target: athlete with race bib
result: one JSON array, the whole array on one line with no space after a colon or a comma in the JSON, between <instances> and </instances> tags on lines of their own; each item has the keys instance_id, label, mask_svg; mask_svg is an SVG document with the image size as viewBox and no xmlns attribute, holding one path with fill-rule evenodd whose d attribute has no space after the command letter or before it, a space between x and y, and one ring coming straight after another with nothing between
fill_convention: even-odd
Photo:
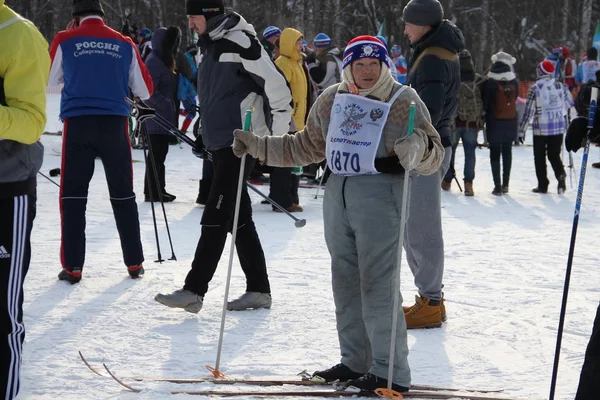
<instances>
[{"instance_id":1,"label":"athlete with race bib","mask_svg":"<svg viewBox=\"0 0 600 400\"><path fill-rule=\"evenodd\" d=\"M238 157L247 153L271 166L298 166L326 160L333 173L328 182L324 200L325 239L331 256L332 282L342 362L325 371L319 371L314 374L329 382L340 380L362 390L370 390L387 385L388 365L393 312L398 314L392 390L407 391L411 383L408 355L406 324L402 308L393 310L393 296L398 287L394 286L400 227L400 214L405 173L412 170L425 175L438 171L444 157L444 151L439 134L431 124L429 113L415 91L394 81L390 72L387 50L379 40L371 36L359 36L350 42L344 52L342 82L326 89L313 106L305 128L294 135L260 137L248 131L235 130L233 149ZM412 135L407 135L410 103L416 103L415 129Z\"/></svg>"}]
</instances>

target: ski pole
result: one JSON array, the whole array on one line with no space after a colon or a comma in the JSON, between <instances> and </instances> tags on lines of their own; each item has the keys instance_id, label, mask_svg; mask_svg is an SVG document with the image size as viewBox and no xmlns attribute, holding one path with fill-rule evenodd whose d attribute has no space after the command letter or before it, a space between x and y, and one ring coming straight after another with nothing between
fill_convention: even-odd
<instances>
[{"instance_id":1,"label":"ski pole","mask_svg":"<svg viewBox=\"0 0 600 400\"><path fill-rule=\"evenodd\" d=\"M398 320L398 312L400 297L400 270L402 259L404 236L406 222L405 221L407 212L409 185L409 171L404 171L404 177L403 192L401 214L399 239L397 255L396 274L394 289L394 300L392 312L392 324L390 350L389 361L387 386L387 390L384 394L386 398L395 398L396 392L392 390L393 375L395 359L396 335ZM416 103L413 101L410 106L407 137L413 135L415 113Z\"/></svg>"},{"instance_id":2,"label":"ski pole","mask_svg":"<svg viewBox=\"0 0 600 400\"><path fill-rule=\"evenodd\" d=\"M235 248L239 218L242 191L244 182L244 174L245 170L246 154L244 154L241 159L240 164L240 169L237 189L233 223L231 244L228 269L224 297L219 338L215 368L213 369L209 368L216 378L223 377L225 376L219 371L225 324L225 320L227 309L228 297L234 256L235 254ZM251 126L252 111L248 109L245 113L244 130L250 130Z\"/></svg>"},{"instance_id":3,"label":"ski pole","mask_svg":"<svg viewBox=\"0 0 600 400\"><path fill-rule=\"evenodd\" d=\"M325 169L324 167L323 173L320 179L316 194L315 195L314 199L317 199L322 186L322 183L327 171L329 165L325 164Z\"/></svg>"},{"instance_id":4,"label":"ski pole","mask_svg":"<svg viewBox=\"0 0 600 400\"><path fill-rule=\"evenodd\" d=\"M41 172L42 171L38 171L38 175L39 174L45 178L49 181L53 183L56 186L60 188L60 185L53 180L49 177Z\"/></svg>"},{"instance_id":5,"label":"ski pole","mask_svg":"<svg viewBox=\"0 0 600 400\"><path fill-rule=\"evenodd\" d=\"M148 174L147 185L150 194L152 194L153 190L156 190L162 210L164 219L169 242L172 253L170 260L176 261L177 259L175 255L167 217L165 208L164 203L164 197L162 191L159 187L152 188L150 180ZM148 153L151 161L152 167L152 172L154 176L155 180L155 185L158 185L159 178L153 150L152 149L152 145L150 139L150 135L147 129L143 131L148 148ZM156 221L154 211L154 201L151 201L155 226L156 228ZM146 150L144 147L144 156L146 157ZM160 256L158 262L162 262L163 261ZM146 163L149 161L146 158ZM158 236L156 232L157 239L158 241ZM140 130L141 133L141 127Z\"/></svg>"},{"instance_id":6,"label":"ski pole","mask_svg":"<svg viewBox=\"0 0 600 400\"><path fill-rule=\"evenodd\" d=\"M598 87L600 82L597 82L592 88L590 100L590 105L587 129L588 131L583 155L576 201L570 242L562 301L557 338L549 398L549 400L554 400L557 378L562 338L563 333L567 302L576 238L586 173L590 144L590 134L594 126L598 97Z\"/></svg>"},{"instance_id":7,"label":"ski pole","mask_svg":"<svg viewBox=\"0 0 600 400\"><path fill-rule=\"evenodd\" d=\"M163 117L155 113L153 109L150 108L143 103L138 103L126 97L126 101L136 109L142 109L147 111L151 111L153 112L147 115L137 116L138 120L144 120L152 118L155 119L155 122L172 134L193 148L195 147L195 143L193 139L182 133L168 121ZM293 219L297 228L305 227L306 223L306 219L300 219L296 217L280 205L271 199L251 184L247 183L247 187L262 197L275 207ZM207 159L212 160L211 154L207 151ZM139 111L133 111L138 115L139 115Z\"/></svg>"}]
</instances>

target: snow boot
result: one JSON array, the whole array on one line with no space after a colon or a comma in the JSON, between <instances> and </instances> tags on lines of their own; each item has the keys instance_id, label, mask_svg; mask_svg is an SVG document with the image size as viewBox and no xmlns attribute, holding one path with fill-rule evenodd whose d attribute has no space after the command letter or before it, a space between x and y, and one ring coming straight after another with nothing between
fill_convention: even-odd
<instances>
[{"instance_id":1,"label":"snow boot","mask_svg":"<svg viewBox=\"0 0 600 400\"><path fill-rule=\"evenodd\" d=\"M468 197L474 196L473 184L472 182L464 181L464 187L465 185L464 194L466 196L470 196Z\"/></svg>"},{"instance_id":2,"label":"snow boot","mask_svg":"<svg viewBox=\"0 0 600 400\"><path fill-rule=\"evenodd\" d=\"M74 284L79 283L82 277L82 273L81 269L75 270L62 269L60 273L58 275L58 279L62 281L66 281L72 284Z\"/></svg>"},{"instance_id":3,"label":"snow boot","mask_svg":"<svg viewBox=\"0 0 600 400\"><path fill-rule=\"evenodd\" d=\"M416 295L415 297L416 303L405 314L407 329L437 328L441 327L443 319L442 314L442 307L441 305L442 301L438 300L433 300ZM444 308L444 315L445 313L445 306Z\"/></svg>"},{"instance_id":4,"label":"snow boot","mask_svg":"<svg viewBox=\"0 0 600 400\"><path fill-rule=\"evenodd\" d=\"M251 309L255 309L262 308L271 309L272 299L270 293L250 292L246 292L237 299L227 303L227 311L241 311Z\"/></svg>"},{"instance_id":5,"label":"snow boot","mask_svg":"<svg viewBox=\"0 0 600 400\"><path fill-rule=\"evenodd\" d=\"M292 203L292 205L290 207L286 208L287 211L291 213L299 212L303 212L303 207L298 204L294 203ZM275 207L272 207L272 211L281 213L282 211L279 209Z\"/></svg>"},{"instance_id":6,"label":"snow boot","mask_svg":"<svg viewBox=\"0 0 600 400\"><path fill-rule=\"evenodd\" d=\"M547 188L542 188L538 186L538 187L533 188L532 191L533 193L537 193L546 194L547 192Z\"/></svg>"},{"instance_id":7,"label":"snow boot","mask_svg":"<svg viewBox=\"0 0 600 400\"><path fill-rule=\"evenodd\" d=\"M451 185L452 181L450 181L442 180L441 185L442 190L446 191L450 191L451 187Z\"/></svg>"},{"instance_id":8,"label":"snow boot","mask_svg":"<svg viewBox=\"0 0 600 400\"><path fill-rule=\"evenodd\" d=\"M565 193L566 189L566 176L567 175L563 174L559 177L558 181L558 185L557 190L558 194L561 194Z\"/></svg>"},{"instance_id":9,"label":"snow boot","mask_svg":"<svg viewBox=\"0 0 600 400\"><path fill-rule=\"evenodd\" d=\"M502 194L502 190L500 185L496 185L491 193L496 196L501 196Z\"/></svg>"},{"instance_id":10,"label":"snow boot","mask_svg":"<svg viewBox=\"0 0 600 400\"><path fill-rule=\"evenodd\" d=\"M503 194L508 194L509 192L509 187L508 183L503 183L501 189Z\"/></svg>"},{"instance_id":11,"label":"snow boot","mask_svg":"<svg viewBox=\"0 0 600 400\"><path fill-rule=\"evenodd\" d=\"M158 293L155 297L156 301L166 306L174 308L183 308L185 311L196 314L202 309L203 303L203 296L200 296L188 290L181 289L166 295Z\"/></svg>"},{"instance_id":12,"label":"snow boot","mask_svg":"<svg viewBox=\"0 0 600 400\"><path fill-rule=\"evenodd\" d=\"M128 271L129 274L132 279L136 279L139 278L144 275L145 271L142 264L138 264L140 265L129 267L127 267Z\"/></svg>"},{"instance_id":13,"label":"snow boot","mask_svg":"<svg viewBox=\"0 0 600 400\"><path fill-rule=\"evenodd\" d=\"M322 371L315 371L312 376L314 380L322 380L327 383L339 381L340 382L345 382L359 378L364 375L361 373L355 372L343 364L340 363L330 368Z\"/></svg>"},{"instance_id":14,"label":"snow boot","mask_svg":"<svg viewBox=\"0 0 600 400\"><path fill-rule=\"evenodd\" d=\"M370 373L368 373L357 379L353 380L347 382L346 390L350 391L354 388L361 392L373 392L377 389L382 388L387 388L388 380L377 376ZM405 393L409 391L409 388L392 383L392 390L402 393Z\"/></svg>"}]
</instances>

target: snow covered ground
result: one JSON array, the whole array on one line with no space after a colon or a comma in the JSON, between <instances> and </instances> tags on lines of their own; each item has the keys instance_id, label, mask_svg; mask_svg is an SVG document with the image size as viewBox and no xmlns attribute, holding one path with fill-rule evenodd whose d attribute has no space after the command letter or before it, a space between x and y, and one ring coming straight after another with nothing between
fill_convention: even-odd
<instances>
[{"instance_id":1,"label":"snow covered ground","mask_svg":"<svg viewBox=\"0 0 600 400\"><path fill-rule=\"evenodd\" d=\"M157 264L150 205L138 200L144 249L146 276L138 281L129 279L123 263L102 167L99 161L90 189L87 216L87 254L83 282L73 286L57 281L60 236L57 187L40 177L38 184L38 211L32 238L33 255L25 286L25 319L27 334L23 357L21 399L170 399L170 389L213 389L212 384L128 383L146 390L138 395L124 391L111 379L93 375L78 358L79 349L97 369L104 361L120 376L207 377L206 364L214 367L229 252L228 243L200 314L194 315L160 305L153 300L156 293L180 289L191 262L200 230L199 221L204 209L194 203L201 164L186 147L171 146L167 159L167 190L179 197L166 207L177 260ZM516 147L513 153L514 159L510 195L493 197L488 149L477 150L476 197L466 199L453 184L451 193L443 193L443 215L446 249L445 294L449 319L441 329L409 331L410 360L414 384L506 389L505 396L538 399L547 398L550 381L567 254L574 209L575 190L558 197L554 177L548 196L530 193L536 184L531 147ZM287 216L271 212L253 193L255 220L266 253L274 300L272 310L228 313L221 368L229 377L291 377L305 369L312 371L330 366L340 361L330 283L329 258L323 239L322 199L313 200L314 190L300 189L306 227L298 230ZM597 233L600 214L600 170L590 169L585 189L568 308L556 399L573 399L600 292L598 268ZM59 166L61 137L42 136L47 151L42 173ZM402 289L406 304L412 304L415 290L409 268L403 264ZM230 295L236 298L244 289L244 279L236 256ZM162 217L159 213L160 243L164 259L171 255ZM49 103L49 131L58 129L56 95ZM144 163L134 163L137 197L142 196ZM456 166L462 179L463 152L459 147ZM142 151L134 150L134 159L143 160ZM598 149L593 148L591 161L598 160ZM574 156L578 172L582 152ZM251 389L237 386L223 389L234 390Z\"/></svg>"}]
</instances>

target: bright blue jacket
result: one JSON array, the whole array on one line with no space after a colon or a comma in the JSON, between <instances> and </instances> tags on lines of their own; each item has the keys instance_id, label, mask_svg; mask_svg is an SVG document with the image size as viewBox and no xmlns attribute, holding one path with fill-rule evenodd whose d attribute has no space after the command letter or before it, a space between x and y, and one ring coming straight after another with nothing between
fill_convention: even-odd
<instances>
[{"instance_id":1,"label":"bright blue jacket","mask_svg":"<svg viewBox=\"0 0 600 400\"><path fill-rule=\"evenodd\" d=\"M103 19L93 16L84 18L79 27L58 33L52 43L50 54L52 61L48 85L57 86L64 83L61 100L61 119L85 115L111 115L130 116L130 107L124 99L129 96L130 87L134 95L144 100L149 98L153 91L153 83L146 67L143 63L136 47L130 39L105 25Z\"/></svg>"}]
</instances>

